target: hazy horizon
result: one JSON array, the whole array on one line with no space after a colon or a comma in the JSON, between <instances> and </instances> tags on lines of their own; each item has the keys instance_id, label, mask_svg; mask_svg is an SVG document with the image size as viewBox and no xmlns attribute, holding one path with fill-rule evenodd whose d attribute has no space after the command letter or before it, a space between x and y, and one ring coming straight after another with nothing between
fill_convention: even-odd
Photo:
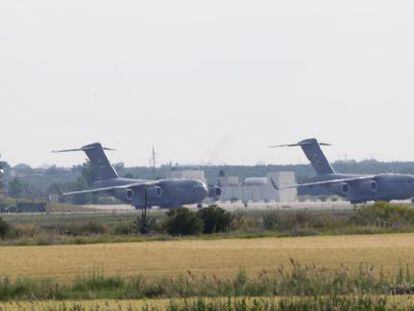
<instances>
[{"instance_id":1,"label":"hazy horizon","mask_svg":"<svg viewBox=\"0 0 414 311\"><path fill-rule=\"evenodd\" d=\"M174 162L170 161L161 163L157 160L156 167L167 166L171 165L172 166L190 167L205 166L235 166L239 166L284 165L311 165L309 161L308 161L300 148L293 148L298 150L299 154L297 155L296 162L292 161L293 162L282 163L274 162L270 163L260 162L247 164L245 163L223 163L201 162ZM41 168L48 168L54 166L70 169L73 166L82 164L88 160L86 156L83 152L72 152L66 154L72 154L73 162L68 165L59 165L55 163L41 163L43 164L33 166L26 162L12 163L1 157L0 160L6 161L9 165L14 166L22 164L31 166L32 169ZM403 163L414 162L414 160L400 161L402 160L393 160L385 161L371 157L359 159L348 158L348 154L338 154L334 161L327 160L332 164L340 162L356 162L358 163L366 161L374 161L386 163L400 162ZM152 167L152 163L142 164L133 164L129 165L122 160L116 161L112 160L114 152L117 152L117 149L112 151L106 151L107 156L112 164L122 163L127 167ZM326 147L323 147L323 152L328 156L330 152L327 152Z\"/></svg>"},{"instance_id":2,"label":"hazy horizon","mask_svg":"<svg viewBox=\"0 0 414 311\"><path fill-rule=\"evenodd\" d=\"M324 149L330 162L345 158L359 160L374 158L380 161L414 161L414 140L410 137L414 112L414 43L410 40L414 22L414 2L375 0L336 2L326 0L306 1L171 1L162 0L149 2L121 1L82 1L58 2L50 0L30 1L3 0L0 5L0 152L2 159L12 164L26 163L34 167L47 163L66 167L84 162L84 154L52 154L51 150L77 147L98 141L119 151L108 154L111 162L123 162L128 166L147 166L153 144L157 147L158 163L269 164L283 164L308 163L300 148L269 150L268 145L296 142L304 138L315 137L335 145Z\"/></svg>"},{"instance_id":3,"label":"hazy horizon","mask_svg":"<svg viewBox=\"0 0 414 311\"><path fill-rule=\"evenodd\" d=\"M166 163L157 163L157 168L168 166L177 167L176 165L178 164L178 167L187 168L191 168L214 166L279 166L288 166L307 165L311 166L310 162L306 161L300 161L296 163L267 163L243 164L224 163L220 164L209 163L175 163L170 162ZM82 161L77 160L76 162L69 165L60 166L53 163L44 163L40 165L36 166L31 166L28 164L23 162L17 163L7 163L13 167L19 165L29 165L33 169L47 169L55 166L59 168L70 169L74 166L83 164L87 159L85 156ZM380 161L376 159L364 159L360 160L350 159L338 159L329 163L333 164L342 162L346 162L350 163L352 162L361 163L367 161L376 161L382 163L413 163L414 161ZM150 168L153 166L142 164L144 165L124 165L128 168L141 167L146 167ZM112 164L124 163L123 161L115 162L111 161Z\"/></svg>"}]
</instances>

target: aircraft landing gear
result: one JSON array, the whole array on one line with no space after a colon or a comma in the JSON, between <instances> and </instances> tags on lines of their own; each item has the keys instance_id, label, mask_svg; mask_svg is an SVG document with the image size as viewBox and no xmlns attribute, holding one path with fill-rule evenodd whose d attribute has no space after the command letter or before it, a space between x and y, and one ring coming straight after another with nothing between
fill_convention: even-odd
<instances>
[{"instance_id":1,"label":"aircraft landing gear","mask_svg":"<svg viewBox=\"0 0 414 311\"><path fill-rule=\"evenodd\" d=\"M203 208L203 204L202 203L198 203L197 206L198 210L199 209Z\"/></svg>"},{"instance_id":2,"label":"aircraft landing gear","mask_svg":"<svg viewBox=\"0 0 414 311\"><path fill-rule=\"evenodd\" d=\"M362 203L361 202L355 201L351 201L349 202L353 205L353 209L356 210L358 209L358 204Z\"/></svg>"}]
</instances>

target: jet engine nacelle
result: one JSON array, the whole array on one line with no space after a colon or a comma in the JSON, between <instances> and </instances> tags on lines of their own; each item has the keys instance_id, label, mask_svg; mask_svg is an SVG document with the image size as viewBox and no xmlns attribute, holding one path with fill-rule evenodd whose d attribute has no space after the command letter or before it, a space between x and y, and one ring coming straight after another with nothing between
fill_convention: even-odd
<instances>
[{"instance_id":1,"label":"jet engine nacelle","mask_svg":"<svg viewBox=\"0 0 414 311\"><path fill-rule=\"evenodd\" d=\"M222 189L220 187L214 186L209 188L209 195L207 196L212 197L217 197L221 196L222 192Z\"/></svg>"},{"instance_id":2,"label":"jet engine nacelle","mask_svg":"<svg viewBox=\"0 0 414 311\"><path fill-rule=\"evenodd\" d=\"M124 189L122 190L117 190L116 193L119 196L123 198L128 202L130 202L134 200L135 196L135 191L132 189Z\"/></svg>"},{"instance_id":3,"label":"jet engine nacelle","mask_svg":"<svg viewBox=\"0 0 414 311\"><path fill-rule=\"evenodd\" d=\"M351 188L349 184L347 183L340 183L334 186L335 192L336 193L340 195L346 195L350 192Z\"/></svg>"},{"instance_id":4,"label":"jet engine nacelle","mask_svg":"<svg viewBox=\"0 0 414 311\"><path fill-rule=\"evenodd\" d=\"M161 187L157 186L154 186L147 188L147 194L148 198L159 198L161 197L163 193L163 189Z\"/></svg>"},{"instance_id":5,"label":"jet engine nacelle","mask_svg":"<svg viewBox=\"0 0 414 311\"><path fill-rule=\"evenodd\" d=\"M368 180L366 181L362 181L359 185L360 189L364 192L366 192L375 193L378 189L378 185L377 181L373 180Z\"/></svg>"}]
</instances>

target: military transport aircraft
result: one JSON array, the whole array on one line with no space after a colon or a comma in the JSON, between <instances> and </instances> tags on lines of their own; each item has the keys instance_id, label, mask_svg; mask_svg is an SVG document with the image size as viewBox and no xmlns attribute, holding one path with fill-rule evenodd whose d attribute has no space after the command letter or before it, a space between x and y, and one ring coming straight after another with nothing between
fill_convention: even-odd
<instances>
[{"instance_id":1,"label":"military transport aircraft","mask_svg":"<svg viewBox=\"0 0 414 311\"><path fill-rule=\"evenodd\" d=\"M221 195L221 188L217 187L208 188L205 183L199 180L191 179L176 179L146 180L121 178L109 162L104 150L114 150L109 148L105 148L99 143L94 143L82 147L78 149L73 149L54 151L56 153L64 152L81 151L85 152L91 163L96 173L97 178L93 183L92 188L79 191L70 192L62 194L68 196L89 193L99 193L104 192L124 202L133 206L137 209L158 206L162 208L175 208L187 204L198 204L200 207L203 201L207 196L216 197Z\"/></svg>"},{"instance_id":2,"label":"military transport aircraft","mask_svg":"<svg viewBox=\"0 0 414 311\"><path fill-rule=\"evenodd\" d=\"M293 188L318 186L327 187L331 192L344 198L354 204L372 201L406 200L414 197L414 175L402 174L395 174L391 173L374 175L365 175L343 174L335 172L323 153L320 146L325 146L330 144L320 143L314 138L303 140L295 144L291 144L275 146L271 146L271 148L300 146L317 174L310 182L301 184L296 184L279 187L272 179L271 182L274 188L278 190Z\"/></svg>"}]
</instances>

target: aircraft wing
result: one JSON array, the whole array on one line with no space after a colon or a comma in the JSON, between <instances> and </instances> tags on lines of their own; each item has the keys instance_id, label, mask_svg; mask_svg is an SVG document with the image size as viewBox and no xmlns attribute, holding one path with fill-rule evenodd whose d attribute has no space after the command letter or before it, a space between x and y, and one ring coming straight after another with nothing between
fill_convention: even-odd
<instances>
[{"instance_id":1,"label":"aircraft wing","mask_svg":"<svg viewBox=\"0 0 414 311\"><path fill-rule=\"evenodd\" d=\"M335 179L323 181L306 183L300 184L294 184L286 186L283 186L279 187L271 177L271 180L272 186L277 190L291 189L294 188L304 187L319 186L330 185L338 183L346 183L365 180L369 180L375 177L375 175L364 175L366 176L351 177L349 178Z\"/></svg>"},{"instance_id":2,"label":"aircraft wing","mask_svg":"<svg viewBox=\"0 0 414 311\"><path fill-rule=\"evenodd\" d=\"M159 181L147 181L149 182L145 182L133 183L124 185L112 186L98 188L94 188L83 190L64 193L63 192L63 196L68 196L82 194L91 193L104 192L114 190L123 189L134 188L138 188L148 186L154 186L159 184Z\"/></svg>"}]
</instances>

